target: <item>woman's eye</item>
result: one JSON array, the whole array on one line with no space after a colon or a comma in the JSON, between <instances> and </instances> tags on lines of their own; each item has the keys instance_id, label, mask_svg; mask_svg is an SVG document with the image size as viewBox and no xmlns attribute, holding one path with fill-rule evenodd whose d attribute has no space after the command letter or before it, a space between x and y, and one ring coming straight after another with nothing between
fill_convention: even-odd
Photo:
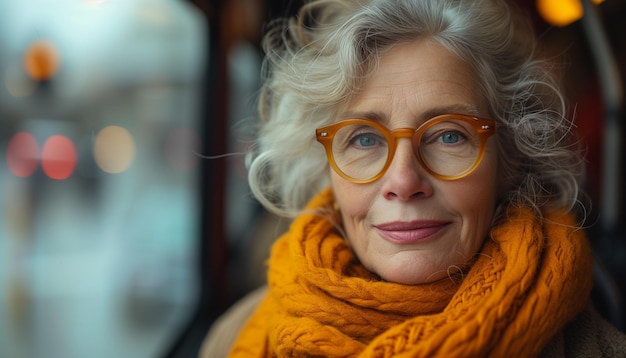
<instances>
[{"instance_id":1,"label":"woman's eye","mask_svg":"<svg viewBox=\"0 0 626 358\"><path fill-rule=\"evenodd\" d=\"M354 142L358 144L359 146L364 147L368 147L376 145L378 141L374 136L362 135L361 135L356 138Z\"/></svg>"},{"instance_id":2,"label":"woman's eye","mask_svg":"<svg viewBox=\"0 0 626 358\"><path fill-rule=\"evenodd\" d=\"M441 137L441 141L446 144L453 144L457 143L462 139L459 133L457 132L445 132L447 133L443 133Z\"/></svg>"},{"instance_id":3,"label":"woman's eye","mask_svg":"<svg viewBox=\"0 0 626 358\"><path fill-rule=\"evenodd\" d=\"M342 148L347 151L349 148L357 150L368 150L370 149L386 147L387 143L385 136L378 129L365 125L356 125L354 126L347 126L340 129L336 134L334 138L335 147L338 151Z\"/></svg>"}]
</instances>

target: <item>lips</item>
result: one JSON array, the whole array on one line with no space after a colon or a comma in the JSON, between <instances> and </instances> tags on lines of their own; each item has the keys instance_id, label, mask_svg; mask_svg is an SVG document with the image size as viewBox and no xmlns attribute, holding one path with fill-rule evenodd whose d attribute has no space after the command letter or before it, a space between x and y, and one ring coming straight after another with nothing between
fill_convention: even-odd
<instances>
[{"instance_id":1,"label":"lips","mask_svg":"<svg viewBox=\"0 0 626 358\"><path fill-rule=\"evenodd\" d=\"M409 222L392 222L374 226L381 236L391 242L398 244L413 244L427 241L433 237L448 226L450 222L434 221L413 221Z\"/></svg>"}]
</instances>

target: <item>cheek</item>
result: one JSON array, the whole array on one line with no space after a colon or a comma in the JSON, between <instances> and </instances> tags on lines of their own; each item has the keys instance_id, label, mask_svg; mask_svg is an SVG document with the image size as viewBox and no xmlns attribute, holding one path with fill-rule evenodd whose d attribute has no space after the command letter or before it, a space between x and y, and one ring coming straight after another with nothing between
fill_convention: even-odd
<instances>
[{"instance_id":1,"label":"cheek","mask_svg":"<svg viewBox=\"0 0 626 358\"><path fill-rule=\"evenodd\" d=\"M500 180L498 174L498 168L495 158L491 157L484 165L465 181L463 187L458 189L454 199L469 227L473 231L480 231L473 234L480 236L486 235L488 230L491 225L500 189Z\"/></svg>"},{"instance_id":2,"label":"cheek","mask_svg":"<svg viewBox=\"0 0 626 358\"><path fill-rule=\"evenodd\" d=\"M452 238L450 245L455 247L447 252L451 253L454 252L451 256L443 256L444 261L438 268L443 269L451 264L466 263L479 251L484 241L488 236L493 221L493 217L495 210L496 194L496 190L489 181L483 181L477 189L477 183L468 183L457 188L456 194L447 201L449 207L459 219L459 226L456 238Z\"/></svg>"},{"instance_id":3,"label":"cheek","mask_svg":"<svg viewBox=\"0 0 626 358\"><path fill-rule=\"evenodd\" d=\"M441 184L439 191L445 198L444 205L459 216L463 223L462 227L464 240L481 240L487 234L492 222L500 192L501 178L498 171L497 150L491 142L479 167L469 175L459 180Z\"/></svg>"},{"instance_id":4,"label":"cheek","mask_svg":"<svg viewBox=\"0 0 626 358\"><path fill-rule=\"evenodd\" d=\"M345 229L350 232L354 231L359 223L366 219L370 207L376 195L376 191L374 183L370 184L357 184L349 182L333 172L331 175L331 184L336 201L341 210Z\"/></svg>"}]
</instances>

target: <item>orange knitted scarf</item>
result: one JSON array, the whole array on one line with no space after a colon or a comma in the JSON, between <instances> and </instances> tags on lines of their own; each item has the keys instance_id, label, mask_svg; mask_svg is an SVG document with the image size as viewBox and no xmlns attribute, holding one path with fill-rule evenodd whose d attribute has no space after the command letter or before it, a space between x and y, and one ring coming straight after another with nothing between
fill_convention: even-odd
<instances>
[{"instance_id":1,"label":"orange knitted scarf","mask_svg":"<svg viewBox=\"0 0 626 358\"><path fill-rule=\"evenodd\" d=\"M536 357L552 337L580 312L587 303L592 285L592 261L589 247L583 232L576 227L572 216L552 214L545 217L543 225L529 209L514 208L508 211L508 220L493 230L473 264L460 283L447 279L428 284L411 286L382 281L359 264L351 249L329 221L315 214L304 214L295 220L290 230L275 243L269 262L268 280L270 291L244 327L231 351L231 357L306 357L313 356L336 357L433 357ZM328 189L316 197L309 205L309 209L332 206L332 194Z\"/></svg>"}]
</instances>

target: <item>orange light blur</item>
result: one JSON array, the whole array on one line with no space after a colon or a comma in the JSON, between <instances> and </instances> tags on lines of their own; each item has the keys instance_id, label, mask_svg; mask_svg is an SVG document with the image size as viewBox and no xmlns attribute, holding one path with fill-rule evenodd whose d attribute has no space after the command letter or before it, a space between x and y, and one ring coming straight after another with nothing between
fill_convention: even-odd
<instances>
[{"instance_id":1,"label":"orange light blur","mask_svg":"<svg viewBox=\"0 0 626 358\"><path fill-rule=\"evenodd\" d=\"M583 14L583 8L581 0L537 0L537 7L539 12L543 19L554 26L563 27L568 25L582 18ZM604 0L592 0L593 4L598 4L604 2Z\"/></svg>"},{"instance_id":2,"label":"orange light blur","mask_svg":"<svg viewBox=\"0 0 626 358\"><path fill-rule=\"evenodd\" d=\"M37 170L39 159L39 146L36 139L32 134L25 132L19 132L12 137L8 144L6 155L8 167L9 169L15 176L25 178L31 176Z\"/></svg>"},{"instance_id":3,"label":"orange light blur","mask_svg":"<svg viewBox=\"0 0 626 358\"><path fill-rule=\"evenodd\" d=\"M73 173L77 163L77 152L73 142L67 137L60 135L53 135L44 144L42 151L42 167L45 173L49 178L57 180L63 180L69 178Z\"/></svg>"},{"instance_id":4,"label":"orange light blur","mask_svg":"<svg viewBox=\"0 0 626 358\"><path fill-rule=\"evenodd\" d=\"M60 66L60 58L57 49L51 42L43 40L39 40L32 43L27 50L24 57L24 64L26 72L32 79L39 81L48 80L55 76Z\"/></svg>"}]
</instances>

